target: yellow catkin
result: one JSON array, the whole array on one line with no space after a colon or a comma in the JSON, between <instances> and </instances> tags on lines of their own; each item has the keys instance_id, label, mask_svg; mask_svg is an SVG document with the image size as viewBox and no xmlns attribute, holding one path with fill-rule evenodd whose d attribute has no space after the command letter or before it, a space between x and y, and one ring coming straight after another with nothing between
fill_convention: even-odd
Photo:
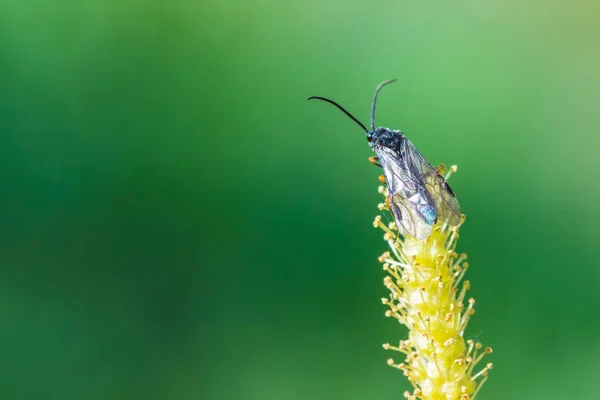
<instances>
[{"instance_id":1,"label":"yellow catkin","mask_svg":"<svg viewBox=\"0 0 600 400\"><path fill-rule=\"evenodd\" d=\"M474 313L474 299L465 297L470 283L462 279L468 266L465 254L457 254L456 249L459 227L450 227L444 224L436 224L431 234L426 240L399 237L394 223L387 225L383 223L381 216L377 216L373 224L384 231L384 239L391 249L379 257L385 272L384 284L389 291L389 297L381 300L387 307L386 316L394 318L409 329L408 339L399 341L398 345L384 344L385 349L403 353L404 361L398 364L394 359L387 360L390 366L400 369L415 389L403 395L409 399L437 400L474 399L493 365L481 363L483 356L493 351L490 347L484 348L480 343L464 339L463 334L470 318ZM387 197L387 188L379 187L379 192Z\"/></svg>"}]
</instances>

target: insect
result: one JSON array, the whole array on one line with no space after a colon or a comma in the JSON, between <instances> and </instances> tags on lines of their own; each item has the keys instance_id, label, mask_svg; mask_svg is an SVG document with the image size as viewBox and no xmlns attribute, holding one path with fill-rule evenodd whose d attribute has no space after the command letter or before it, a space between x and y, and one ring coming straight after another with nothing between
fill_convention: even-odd
<instances>
[{"instance_id":1,"label":"insect","mask_svg":"<svg viewBox=\"0 0 600 400\"><path fill-rule=\"evenodd\" d=\"M455 195L446 181L440 174L422 155L400 130L394 130L383 127L375 128L375 109L378 94L382 87L396 80L387 80L377 86L373 99L371 111L370 131L356 118L336 102L323 97L313 96L308 98L321 100L334 105L354 121L365 131L367 140L373 150L378 156L369 158L369 161L383 169L385 181L388 188L389 196L386 200L389 204L401 235L408 235L421 240L428 238L431 233L433 225L439 221L456 227L461 221L460 207Z\"/></svg>"}]
</instances>

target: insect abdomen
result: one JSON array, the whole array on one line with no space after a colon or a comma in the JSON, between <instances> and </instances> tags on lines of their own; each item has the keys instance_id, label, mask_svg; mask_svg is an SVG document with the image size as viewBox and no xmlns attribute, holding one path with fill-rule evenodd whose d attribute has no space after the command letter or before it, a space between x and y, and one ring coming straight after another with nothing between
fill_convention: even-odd
<instances>
[{"instance_id":1,"label":"insect abdomen","mask_svg":"<svg viewBox=\"0 0 600 400\"><path fill-rule=\"evenodd\" d=\"M429 204L420 204L416 207L419 213L425 220L429 225L434 225L437 220L437 209Z\"/></svg>"}]
</instances>

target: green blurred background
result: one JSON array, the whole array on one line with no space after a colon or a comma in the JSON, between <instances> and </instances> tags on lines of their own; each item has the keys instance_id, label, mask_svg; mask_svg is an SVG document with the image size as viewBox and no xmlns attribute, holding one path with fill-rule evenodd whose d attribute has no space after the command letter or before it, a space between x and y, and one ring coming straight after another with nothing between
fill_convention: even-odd
<instances>
[{"instance_id":1,"label":"green blurred background","mask_svg":"<svg viewBox=\"0 0 600 400\"><path fill-rule=\"evenodd\" d=\"M399 371L387 367L381 343L403 339L406 330L384 317L382 272L376 259L386 246L370 223L377 212L379 170L366 161L371 154L360 129L330 105L304 100L311 95L330 96L366 122L373 90L380 81L395 77L400 81L381 92L377 124L402 129L431 162L460 165L451 183L467 216L458 249L469 253L472 294L477 300L477 312L466 334L494 347L494 369L480 399L598 399L600 359L598 183L600 139L600 12L596 1L383 1L239 1L129 0L81 1L3 0L0 5L0 396L9 399L399 399L409 385Z\"/></svg>"}]
</instances>

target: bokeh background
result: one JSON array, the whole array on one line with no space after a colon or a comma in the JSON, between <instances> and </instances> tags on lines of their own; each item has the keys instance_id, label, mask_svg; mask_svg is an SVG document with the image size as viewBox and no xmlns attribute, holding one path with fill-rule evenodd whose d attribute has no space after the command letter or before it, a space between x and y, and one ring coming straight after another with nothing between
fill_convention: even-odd
<instances>
[{"instance_id":1,"label":"bokeh background","mask_svg":"<svg viewBox=\"0 0 600 400\"><path fill-rule=\"evenodd\" d=\"M598 399L600 348L599 194L600 144L600 11L595 1L338 1L218 1L150 0L58 1L6 0L0 2L0 396L9 399L399 399L409 385L399 371L387 367L381 343L403 339L406 330L384 317L382 272L376 259L386 246L370 223L377 212L379 170L366 161L371 154L360 128L329 105L305 100L310 94L334 98L366 122L373 91L380 80L399 79L381 93L377 124L402 129L431 162L460 165L451 183L467 216L458 249L469 254L472 294L477 300L477 312L466 334L494 347L494 368L480 399Z\"/></svg>"}]
</instances>

